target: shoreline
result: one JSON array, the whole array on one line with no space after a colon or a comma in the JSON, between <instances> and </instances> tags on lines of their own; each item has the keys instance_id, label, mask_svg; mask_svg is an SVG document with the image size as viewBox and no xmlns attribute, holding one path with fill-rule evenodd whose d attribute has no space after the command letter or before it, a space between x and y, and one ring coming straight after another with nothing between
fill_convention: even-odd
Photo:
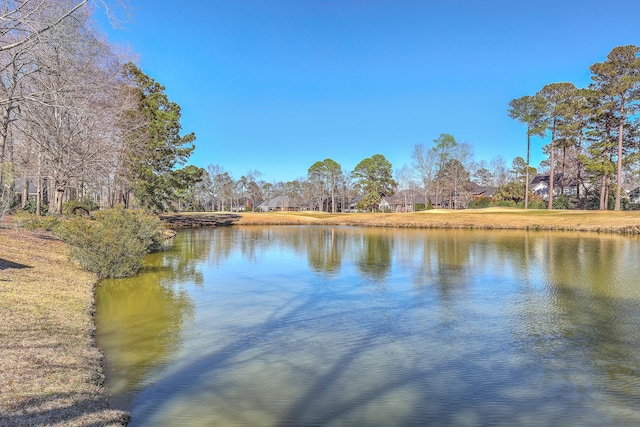
<instances>
[{"instance_id":1,"label":"shoreline","mask_svg":"<svg viewBox=\"0 0 640 427\"><path fill-rule=\"evenodd\" d=\"M68 259L65 244L47 232L32 232L16 229L0 228L0 343L0 426L127 426L129 414L109 407L107 390L104 386L103 355L96 345L94 336L95 328L93 316L95 306L94 291L97 281L96 276L81 270Z\"/></svg>"}]
</instances>

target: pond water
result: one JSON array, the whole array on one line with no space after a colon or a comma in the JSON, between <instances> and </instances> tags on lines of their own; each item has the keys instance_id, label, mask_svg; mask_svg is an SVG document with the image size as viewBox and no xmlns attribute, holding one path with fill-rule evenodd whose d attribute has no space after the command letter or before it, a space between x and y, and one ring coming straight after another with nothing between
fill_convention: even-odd
<instances>
[{"instance_id":1,"label":"pond water","mask_svg":"<svg viewBox=\"0 0 640 427\"><path fill-rule=\"evenodd\" d=\"M97 344L105 352L107 381L114 405L132 411L132 426L553 426L640 425L640 240L621 236L566 233L282 226L278 227L231 227L180 232L166 251L149 256L144 271L134 278L103 281L97 289Z\"/></svg>"}]
</instances>

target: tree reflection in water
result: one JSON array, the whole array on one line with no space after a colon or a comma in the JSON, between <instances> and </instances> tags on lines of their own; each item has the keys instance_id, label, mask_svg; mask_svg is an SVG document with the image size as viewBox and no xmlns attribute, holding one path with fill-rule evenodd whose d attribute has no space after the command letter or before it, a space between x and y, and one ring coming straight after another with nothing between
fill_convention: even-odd
<instances>
[{"instance_id":1,"label":"tree reflection in water","mask_svg":"<svg viewBox=\"0 0 640 427\"><path fill-rule=\"evenodd\" d=\"M568 233L413 230L289 226L285 227L246 227L180 232L172 250L151 256L146 270L138 278L102 283L98 289L98 340L115 372L110 371L112 392L134 390L134 425L206 424L211 425L537 425L630 425L640 422L640 382L637 373L640 362L640 295L637 239Z\"/></svg>"}]
</instances>

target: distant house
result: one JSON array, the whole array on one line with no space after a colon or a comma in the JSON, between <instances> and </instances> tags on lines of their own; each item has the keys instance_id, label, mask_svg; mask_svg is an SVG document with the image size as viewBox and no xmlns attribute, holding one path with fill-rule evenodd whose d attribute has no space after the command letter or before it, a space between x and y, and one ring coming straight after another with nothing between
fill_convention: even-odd
<instances>
[{"instance_id":1,"label":"distant house","mask_svg":"<svg viewBox=\"0 0 640 427\"><path fill-rule=\"evenodd\" d=\"M433 206L436 208L459 209L465 209L472 200L482 198L492 198L497 187L487 187L481 186L474 182L467 182L462 185L454 192L449 189L441 193L437 199L438 204ZM435 196L430 200L436 200Z\"/></svg>"},{"instance_id":2,"label":"distant house","mask_svg":"<svg viewBox=\"0 0 640 427\"><path fill-rule=\"evenodd\" d=\"M478 185L472 182L469 188L469 192L472 194L473 198L479 198L484 197L489 198L493 198L494 194L498 187L486 187Z\"/></svg>"},{"instance_id":3,"label":"distant house","mask_svg":"<svg viewBox=\"0 0 640 427\"><path fill-rule=\"evenodd\" d=\"M537 195L544 196L548 197L550 177L549 175L540 175L534 177L530 183L529 187L530 191Z\"/></svg>"},{"instance_id":4,"label":"distant house","mask_svg":"<svg viewBox=\"0 0 640 427\"><path fill-rule=\"evenodd\" d=\"M345 211L350 212L354 212L358 211L357 204L363 199L364 195L358 195L349 202L348 207ZM390 211L391 209L390 197L382 195L381 200L378 205L378 209L382 211Z\"/></svg>"},{"instance_id":5,"label":"distant house","mask_svg":"<svg viewBox=\"0 0 640 427\"><path fill-rule=\"evenodd\" d=\"M573 179L564 179L562 174L554 174L554 197L563 194L569 196L577 195L578 191L578 182ZM549 199L550 175L537 175L532 180L529 187L532 192L545 200Z\"/></svg>"},{"instance_id":6,"label":"distant house","mask_svg":"<svg viewBox=\"0 0 640 427\"><path fill-rule=\"evenodd\" d=\"M391 211L391 206L392 198L390 197L382 197L382 198L379 204L379 210L386 212Z\"/></svg>"},{"instance_id":7,"label":"distant house","mask_svg":"<svg viewBox=\"0 0 640 427\"><path fill-rule=\"evenodd\" d=\"M425 200L424 196L415 192L405 191L401 191L391 196L386 196L382 195L378 205L378 209L383 212L391 212L395 213L404 212L412 212L416 210L416 205L421 204L425 204ZM356 206L364 196L360 195L351 200L351 201L348 205L346 211L350 212L354 212L357 210Z\"/></svg>"},{"instance_id":8,"label":"distant house","mask_svg":"<svg viewBox=\"0 0 640 427\"><path fill-rule=\"evenodd\" d=\"M295 205L288 197L284 196L279 196L264 202L257 207L258 211L266 212L281 211L298 211L302 209L299 205Z\"/></svg>"},{"instance_id":9,"label":"distant house","mask_svg":"<svg viewBox=\"0 0 640 427\"><path fill-rule=\"evenodd\" d=\"M16 195L17 201L21 206L24 192L24 184L21 178L15 181L15 186L14 190ZM28 181L28 185L27 198L36 200L37 195L37 188L35 182Z\"/></svg>"},{"instance_id":10,"label":"distant house","mask_svg":"<svg viewBox=\"0 0 640 427\"><path fill-rule=\"evenodd\" d=\"M380 206L380 210L384 211L388 211L396 213L405 212L414 212L416 209L416 205L426 205L424 195L415 191L403 190L391 196L383 197Z\"/></svg>"},{"instance_id":11,"label":"distant house","mask_svg":"<svg viewBox=\"0 0 640 427\"><path fill-rule=\"evenodd\" d=\"M638 187L628 193L629 202L632 204L640 204L640 187Z\"/></svg>"},{"instance_id":12,"label":"distant house","mask_svg":"<svg viewBox=\"0 0 640 427\"><path fill-rule=\"evenodd\" d=\"M252 211L253 209L253 204L254 204L252 199L245 197L241 197L237 201L232 201L230 208L231 212Z\"/></svg>"}]
</instances>

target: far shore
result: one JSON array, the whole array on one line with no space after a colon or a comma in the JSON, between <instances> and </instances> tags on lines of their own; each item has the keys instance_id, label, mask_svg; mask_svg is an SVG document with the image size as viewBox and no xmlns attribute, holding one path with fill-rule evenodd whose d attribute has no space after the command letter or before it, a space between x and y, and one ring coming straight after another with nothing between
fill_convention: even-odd
<instances>
[{"instance_id":1,"label":"far shore","mask_svg":"<svg viewBox=\"0 0 640 427\"><path fill-rule=\"evenodd\" d=\"M406 228L494 229L519 230L576 231L640 235L640 211L587 211L565 210L527 210L511 208L489 208L481 209L453 211L449 210L433 210L411 213L333 213L307 211L299 212L240 212L241 218L232 225L338 225ZM185 212L185 216L191 215Z\"/></svg>"}]
</instances>

